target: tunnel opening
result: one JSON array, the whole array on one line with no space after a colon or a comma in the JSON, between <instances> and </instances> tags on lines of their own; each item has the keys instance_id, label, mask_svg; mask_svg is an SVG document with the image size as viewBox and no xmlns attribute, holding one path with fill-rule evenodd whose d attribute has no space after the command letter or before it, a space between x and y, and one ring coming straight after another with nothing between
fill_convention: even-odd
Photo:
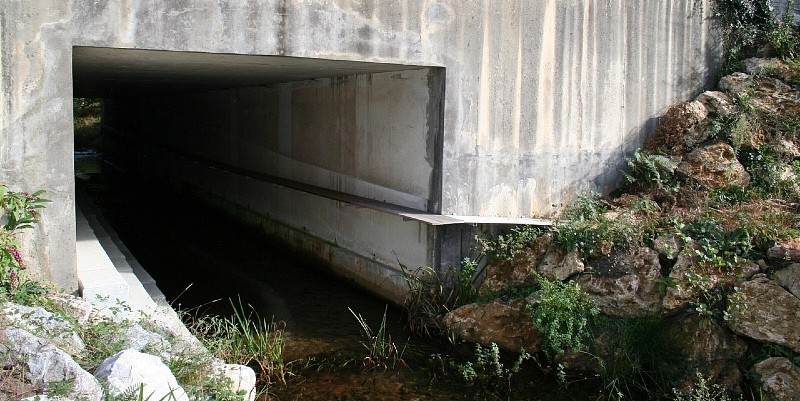
<instances>
[{"instance_id":1,"label":"tunnel opening","mask_svg":"<svg viewBox=\"0 0 800 401\"><path fill-rule=\"evenodd\" d=\"M103 158L128 175L170 188L174 193L213 206L215 210L324 264L336 275L383 298L397 303L403 290L402 266L433 266L438 260L436 229L408 215L435 215L440 209L444 69L436 67L304 58L79 47L73 50L73 93L76 98L103 98L101 129Z\"/></svg>"}]
</instances>

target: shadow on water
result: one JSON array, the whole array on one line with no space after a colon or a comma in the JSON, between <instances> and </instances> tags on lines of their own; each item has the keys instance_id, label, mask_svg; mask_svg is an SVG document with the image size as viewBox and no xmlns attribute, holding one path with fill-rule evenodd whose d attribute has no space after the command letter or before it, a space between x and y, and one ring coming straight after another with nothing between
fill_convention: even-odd
<instances>
[{"instance_id":1,"label":"shadow on water","mask_svg":"<svg viewBox=\"0 0 800 401\"><path fill-rule=\"evenodd\" d=\"M466 386L452 366L474 358L472 345L454 346L443 340L413 337L406 331L401 312L384 301L330 274L324 266L292 253L279 243L266 239L253 230L242 226L216 210L114 168L103 162L99 154L89 153L76 156L75 166L78 183L139 262L151 274L174 308L195 309L202 313L226 315L231 313L230 300L241 299L243 304L252 306L261 317L285 322L285 359L289 361L302 359L311 363L300 364L286 386L273 386L265 399L288 400L590 400L597 399L597 388L564 388L532 364L511 393L488 393L476 386ZM392 338L402 345L411 338L404 358L409 366L386 370L364 370L358 355L345 361L347 366L336 368L343 361L329 356L341 354L364 355L360 327L348 308L363 316L371 326L376 327L387 310L387 328Z\"/></svg>"}]
</instances>

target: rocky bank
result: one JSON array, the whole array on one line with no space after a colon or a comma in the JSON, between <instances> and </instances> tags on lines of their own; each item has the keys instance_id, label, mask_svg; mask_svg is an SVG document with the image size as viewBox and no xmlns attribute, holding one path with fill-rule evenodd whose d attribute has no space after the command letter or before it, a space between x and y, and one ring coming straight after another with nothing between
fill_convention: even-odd
<instances>
[{"instance_id":1,"label":"rocky bank","mask_svg":"<svg viewBox=\"0 0 800 401\"><path fill-rule=\"evenodd\" d=\"M775 244L755 245L753 253L758 259L730 257L725 267L707 262L709 252L702 248L704 242L668 233L646 240L644 245L626 249L610 248L588 257L555 245L552 232L540 236L510 260L494 260L486 269L479 291L485 298L509 288L530 285L534 272L551 279L577 283L599 307L603 315L626 319L659 318L667 338L681 357L674 382L677 388L690 386L695 371L732 391L741 393L743 385L761 389L768 400L800 400L800 298L800 238L784 238ZM658 154L684 188L699 188L720 193L740 193L751 186L753 179L742 159L751 149L768 149L777 157L790 163L800 159L800 132L793 126L776 133L735 118L745 108L762 116L800 116L800 98L795 71L776 59L750 59L745 61L746 70L722 77L718 91L706 91L693 100L671 108L644 147ZM505 295L458 308L445 316L444 323L454 334L467 341L485 344L495 343L515 352L522 345L528 351L536 350L541 339L526 310L534 306L531 297L516 300ZM649 193L635 193L636 199L647 198L664 208L667 203L687 216L692 209L691 192L658 189ZM758 206L788 212L797 223L798 204L774 199ZM592 369L593 363L566 353L557 361L568 369ZM788 191L797 191L799 182L794 168L787 168L778 172L782 183L790 183ZM765 354L754 351L777 346L790 357L773 357L751 361ZM730 232L742 225L732 218L720 223ZM728 121L732 128L727 136L719 134L720 121ZM715 310L703 309L711 297L720 297ZM609 221L621 218L622 211L612 209L606 216ZM603 349L603 338L595 338L594 352Z\"/></svg>"}]
</instances>

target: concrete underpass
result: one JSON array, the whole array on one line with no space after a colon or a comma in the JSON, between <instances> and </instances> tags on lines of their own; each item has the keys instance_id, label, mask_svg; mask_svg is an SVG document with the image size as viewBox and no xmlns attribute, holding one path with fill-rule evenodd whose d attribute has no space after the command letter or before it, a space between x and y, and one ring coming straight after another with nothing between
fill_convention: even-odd
<instances>
[{"instance_id":1,"label":"concrete underpass","mask_svg":"<svg viewBox=\"0 0 800 401\"><path fill-rule=\"evenodd\" d=\"M102 130L104 152L114 163L145 177L168 183L178 192L210 202L236 219L260 228L266 235L279 238L299 250L325 261L338 274L390 300L400 302L407 285L401 276L423 266L456 267L470 246L474 223L440 215L444 68L301 58L75 47L73 51L74 96L104 98ZM447 252L441 250L446 240Z\"/></svg>"}]
</instances>

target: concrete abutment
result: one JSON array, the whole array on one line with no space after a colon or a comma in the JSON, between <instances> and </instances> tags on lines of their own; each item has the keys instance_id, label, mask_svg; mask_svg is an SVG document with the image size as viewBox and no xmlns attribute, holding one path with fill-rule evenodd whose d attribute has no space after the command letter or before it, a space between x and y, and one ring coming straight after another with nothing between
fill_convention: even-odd
<instances>
[{"instance_id":1,"label":"concrete abutment","mask_svg":"<svg viewBox=\"0 0 800 401\"><path fill-rule=\"evenodd\" d=\"M73 95L109 98L108 132L135 140L137 165L179 179L243 209L319 239L388 266L397 266L397 256L409 267L433 264L440 268L457 259L455 226L532 223L548 217L584 190L606 190L618 180L617 167L640 144L652 122L670 103L688 98L709 84L720 53L710 16L711 1L680 0L563 2L556 0L373 2L370 8L355 0L291 1L225 1L191 0L179 2L52 0L34 2L5 0L0 8L0 101L0 180L19 190L45 188L53 201L43 216L44 223L24 239L31 265L40 266L36 274L70 291L76 290L74 189L70 103ZM132 125L124 114L147 115Z\"/></svg>"}]
</instances>

